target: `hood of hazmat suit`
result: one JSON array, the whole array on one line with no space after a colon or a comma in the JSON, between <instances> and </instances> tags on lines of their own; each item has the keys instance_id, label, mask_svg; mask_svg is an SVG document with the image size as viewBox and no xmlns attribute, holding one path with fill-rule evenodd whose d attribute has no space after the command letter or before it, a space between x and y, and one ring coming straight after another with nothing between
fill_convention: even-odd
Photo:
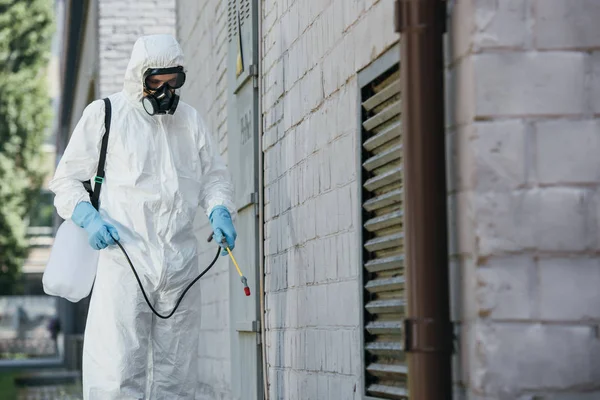
<instances>
[{"instance_id":1,"label":"hood of hazmat suit","mask_svg":"<svg viewBox=\"0 0 600 400\"><path fill-rule=\"evenodd\" d=\"M206 265L208 260L199 260L193 222L199 207L208 215L215 206L224 206L235 216L232 184L225 164L221 158L211 136L197 111L181 100L174 115L148 115L141 103L143 95L143 73L150 68L165 68L184 66L183 53L177 41L170 35L143 36L135 43L125 75L123 91L109 96L112 104L112 117L105 168L106 173L100 197L100 214L104 220L115 226L145 289L158 312L166 313L171 311L184 288L199 273L199 264ZM86 325L83 362L84 398L89 399L193 399L197 380L197 352L200 318L199 285L194 286L186 295L176 313L168 321L156 318L147 305L125 257L117 246L111 246L101 251ZM55 194L55 207L62 218L69 219L76 205L82 201L89 201L89 196L81 183L95 176L104 130L104 102L97 100L87 106L75 128L49 187Z\"/></svg>"}]
</instances>

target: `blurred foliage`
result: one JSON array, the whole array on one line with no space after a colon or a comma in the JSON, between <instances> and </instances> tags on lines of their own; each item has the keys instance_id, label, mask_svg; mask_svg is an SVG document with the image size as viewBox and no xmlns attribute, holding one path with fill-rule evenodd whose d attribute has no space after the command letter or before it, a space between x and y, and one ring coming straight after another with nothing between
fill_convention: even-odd
<instances>
[{"instance_id":1,"label":"blurred foliage","mask_svg":"<svg viewBox=\"0 0 600 400\"><path fill-rule=\"evenodd\" d=\"M51 101L47 90L46 69L48 64L54 27L53 0L0 0L0 294L10 294L14 293L14 285L20 274L20 269L27 254L26 228L28 223L26 217L37 200L43 179L42 164L42 145L51 122Z\"/></svg>"},{"instance_id":2,"label":"blurred foliage","mask_svg":"<svg viewBox=\"0 0 600 400\"><path fill-rule=\"evenodd\" d=\"M15 379L18 373L14 372L5 372L0 374L0 394L2 394L3 398L8 399L17 399L17 389L15 383Z\"/></svg>"}]
</instances>

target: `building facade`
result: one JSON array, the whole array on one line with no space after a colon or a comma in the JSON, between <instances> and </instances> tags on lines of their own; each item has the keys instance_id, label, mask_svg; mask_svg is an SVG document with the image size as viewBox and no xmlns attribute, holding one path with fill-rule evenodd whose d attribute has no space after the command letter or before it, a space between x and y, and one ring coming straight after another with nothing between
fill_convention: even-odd
<instances>
[{"instance_id":1,"label":"building facade","mask_svg":"<svg viewBox=\"0 0 600 400\"><path fill-rule=\"evenodd\" d=\"M67 18L67 33L57 145L59 156L76 121L89 101L119 90L131 48L138 35L163 32L176 34L185 52L188 78L181 97L201 112L229 166L236 188L238 242L235 253L253 292L249 298L244 297L235 268L223 258L200 282L202 323L198 361L200 367L198 399L395 399L408 397L406 356L402 342L405 305L402 122L403 85L400 35L394 31L394 0L181 0L176 2L92 0L80 3L66 0L66 10L86 18ZM499 1L447 1L445 46L446 146L448 221L438 222L450 235L448 262L451 316L456 336L452 365L455 399L591 399L599 396L598 339L598 177L595 154L599 145L600 70L599 31L600 4L592 0ZM196 220L200 239L209 235L208 220L200 212ZM203 243L199 269L212 258L213 245Z\"/></svg>"},{"instance_id":2,"label":"building facade","mask_svg":"<svg viewBox=\"0 0 600 400\"><path fill-rule=\"evenodd\" d=\"M205 115L232 170L238 161L229 154L231 106L238 81L231 71L238 68L235 56L253 44L244 36L237 44L236 29L249 36L244 24L256 24L259 115L256 131L260 145L256 156L261 165L260 276L264 295L258 343L265 360L262 371L248 367L272 399L304 399L401 398L406 395L404 355L401 348L403 273L402 207L399 199L401 162L400 125L401 80L400 35L395 33L393 0L259 1L178 1L177 6L177 34L187 55L190 84L184 96ZM599 395L595 365L597 313L596 196L598 181L593 154L598 143L598 31L593 21L600 13L596 2L534 1L481 2L472 0L447 2L446 85L450 300L457 341L453 364L455 397L472 399L525 398L593 398ZM236 370L245 356L226 346L236 341L229 278L234 272L224 266L203 283L203 314L210 318L201 334L202 398L255 398L236 390ZM249 8L258 21L243 19Z\"/></svg>"}]
</instances>

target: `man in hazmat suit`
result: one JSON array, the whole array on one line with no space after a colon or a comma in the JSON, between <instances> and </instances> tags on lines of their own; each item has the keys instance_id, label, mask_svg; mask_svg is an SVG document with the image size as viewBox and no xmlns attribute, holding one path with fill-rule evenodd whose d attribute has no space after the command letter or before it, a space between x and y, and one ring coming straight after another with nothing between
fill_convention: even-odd
<instances>
[{"instance_id":1,"label":"man in hazmat suit","mask_svg":"<svg viewBox=\"0 0 600 400\"><path fill-rule=\"evenodd\" d=\"M199 286L192 287L171 319L157 319L146 303L125 256L115 244L115 238L123 245L138 273L151 302L160 314L172 310L185 287L198 275L197 241L193 228L193 221L199 207L203 208L209 218L217 243L224 238L231 249L235 243L233 188L226 167L197 110L179 100L177 91L185 82L182 49L171 35L143 36L135 43L125 77L123 90L110 96L112 114L99 212L91 205L89 194L81 183L93 178L97 168L104 128L105 107L102 100L94 101L84 110L50 184L58 214L85 229L91 246L100 251L97 272L89 309L83 349L83 382L85 399L194 399L197 379L197 353L200 318Z\"/></svg>"}]
</instances>

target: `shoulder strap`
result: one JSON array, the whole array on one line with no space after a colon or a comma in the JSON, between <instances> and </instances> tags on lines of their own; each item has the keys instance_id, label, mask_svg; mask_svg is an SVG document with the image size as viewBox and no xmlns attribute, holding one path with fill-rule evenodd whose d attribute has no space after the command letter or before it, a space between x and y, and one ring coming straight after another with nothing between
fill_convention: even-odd
<instances>
[{"instance_id":1,"label":"shoulder strap","mask_svg":"<svg viewBox=\"0 0 600 400\"><path fill-rule=\"evenodd\" d=\"M98 166L97 173L94 179L95 184L93 193L91 199L92 204L97 210L99 206L99 197L102 184L104 180L105 172L104 168L106 157L109 133L110 132L111 116L111 103L108 98L104 98L105 108L105 118L104 122L105 128L105 133L103 136Z\"/></svg>"}]
</instances>

